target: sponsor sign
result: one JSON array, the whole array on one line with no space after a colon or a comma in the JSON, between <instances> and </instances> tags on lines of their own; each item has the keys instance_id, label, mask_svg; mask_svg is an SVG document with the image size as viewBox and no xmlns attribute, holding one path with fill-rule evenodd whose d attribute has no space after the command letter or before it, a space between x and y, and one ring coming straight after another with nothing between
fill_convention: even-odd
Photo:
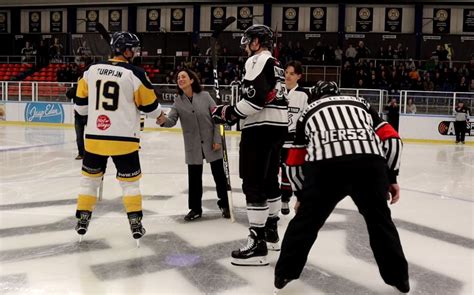
<instances>
[{"instance_id":1,"label":"sponsor sign","mask_svg":"<svg viewBox=\"0 0 474 295\"><path fill-rule=\"evenodd\" d=\"M438 126L438 131L441 135L448 136L455 136L454 121L441 121ZM467 125L466 132L466 136L474 136L474 122L468 122Z\"/></svg>"},{"instance_id":2,"label":"sponsor sign","mask_svg":"<svg viewBox=\"0 0 474 295\"><path fill-rule=\"evenodd\" d=\"M62 104L58 103L45 103L34 102L26 104L24 116L25 122L34 122L57 123L64 123L64 119L65 115L64 110Z\"/></svg>"}]
</instances>

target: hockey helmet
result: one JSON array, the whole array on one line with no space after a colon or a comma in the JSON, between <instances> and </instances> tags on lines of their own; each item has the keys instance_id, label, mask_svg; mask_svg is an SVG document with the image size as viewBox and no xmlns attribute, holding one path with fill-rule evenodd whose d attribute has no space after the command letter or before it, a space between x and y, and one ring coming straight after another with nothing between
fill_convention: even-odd
<instances>
[{"instance_id":1,"label":"hockey helmet","mask_svg":"<svg viewBox=\"0 0 474 295\"><path fill-rule=\"evenodd\" d=\"M123 55L126 50L127 49L131 49L136 55L139 51L140 47L140 40L135 34L127 32L121 31L123 32L115 32L112 36L110 43L111 48L114 55Z\"/></svg>"},{"instance_id":2,"label":"hockey helmet","mask_svg":"<svg viewBox=\"0 0 474 295\"><path fill-rule=\"evenodd\" d=\"M311 95L312 93L312 101L322 98L326 96L335 96L340 95L339 89L337 83L333 81L323 81L321 80L317 82L315 86L313 86L310 90Z\"/></svg>"},{"instance_id":3,"label":"hockey helmet","mask_svg":"<svg viewBox=\"0 0 474 295\"><path fill-rule=\"evenodd\" d=\"M270 49L272 48L274 35L273 31L267 26L259 24L254 24L245 30L241 39L241 46L243 49L255 39L253 38L258 38L261 46Z\"/></svg>"}]
</instances>

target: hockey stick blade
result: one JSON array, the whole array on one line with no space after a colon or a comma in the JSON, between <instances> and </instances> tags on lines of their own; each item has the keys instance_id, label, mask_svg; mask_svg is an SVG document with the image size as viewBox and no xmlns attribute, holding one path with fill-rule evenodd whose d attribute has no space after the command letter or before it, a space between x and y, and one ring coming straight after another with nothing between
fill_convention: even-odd
<instances>
[{"instance_id":1,"label":"hockey stick blade","mask_svg":"<svg viewBox=\"0 0 474 295\"><path fill-rule=\"evenodd\" d=\"M236 20L236 18L232 16L233 17L229 17L213 32L212 36L213 38L217 38L222 31L223 31L231 24Z\"/></svg>"},{"instance_id":2,"label":"hockey stick blade","mask_svg":"<svg viewBox=\"0 0 474 295\"><path fill-rule=\"evenodd\" d=\"M104 39L109 45L111 40L111 39L110 35L103 25L99 22L97 22L95 27L97 31L98 32L99 32Z\"/></svg>"}]
</instances>

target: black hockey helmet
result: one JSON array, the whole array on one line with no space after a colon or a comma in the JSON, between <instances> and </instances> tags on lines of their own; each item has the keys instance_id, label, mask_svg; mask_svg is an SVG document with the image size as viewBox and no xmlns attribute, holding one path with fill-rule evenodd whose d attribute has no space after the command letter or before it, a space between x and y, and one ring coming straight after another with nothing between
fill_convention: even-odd
<instances>
[{"instance_id":1,"label":"black hockey helmet","mask_svg":"<svg viewBox=\"0 0 474 295\"><path fill-rule=\"evenodd\" d=\"M321 80L317 82L315 86L313 86L310 90L311 95L312 93L312 101L322 98L326 96L335 96L340 95L339 89L337 83L333 81L323 81Z\"/></svg>"},{"instance_id":2,"label":"black hockey helmet","mask_svg":"<svg viewBox=\"0 0 474 295\"><path fill-rule=\"evenodd\" d=\"M112 36L110 43L111 48L114 55L123 55L127 48L132 50L135 55L139 50L140 45L140 41L139 39L135 34L127 32L121 31L123 32L115 32Z\"/></svg>"},{"instance_id":3,"label":"black hockey helmet","mask_svg":"<svg viewBox=\"0 0 474 295\"><path fill-rule=\"evenodd\" d=\"M245 50L246 46L252 42L254 38L258 38L260 43L261 47L265 47L271 49L273 45L273 41L274 35L273 31L267 26L260 24L254 24L245 30L241 39L241 47Z\"/></svg>"}]
</instances>

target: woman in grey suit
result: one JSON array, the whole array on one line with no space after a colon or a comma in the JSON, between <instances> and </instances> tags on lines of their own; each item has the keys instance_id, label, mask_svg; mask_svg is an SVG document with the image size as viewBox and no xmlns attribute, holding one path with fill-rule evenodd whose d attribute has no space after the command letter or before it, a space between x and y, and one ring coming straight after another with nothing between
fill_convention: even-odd
<instances>
[{"instance_id":1,"label":"woman in grey suit","mask_svg":"<svg viewBox=\"0 0 474 295\"><path fill-rule=\"evenodd\" d=\"M202 213L202 183L203 159L210 163L212 172L216 185L217 195L219 199L217 203L222 212L223 218L230 218L230 213L228 207L226 180L223 164L219 126L214 124L209 111L217 105L207 91L202 91L197 75L190 70L184 69L177 74L178 91L179 95L175 99L173 106L167 116L161 116L156 123L163 127L174 127L179 117L183 133L185 152L185 160L188 167L188 183L189 187L188 204L190 211L184 218L187 221L191 221L201 217Z\"/></svg>"}]
</instances>

